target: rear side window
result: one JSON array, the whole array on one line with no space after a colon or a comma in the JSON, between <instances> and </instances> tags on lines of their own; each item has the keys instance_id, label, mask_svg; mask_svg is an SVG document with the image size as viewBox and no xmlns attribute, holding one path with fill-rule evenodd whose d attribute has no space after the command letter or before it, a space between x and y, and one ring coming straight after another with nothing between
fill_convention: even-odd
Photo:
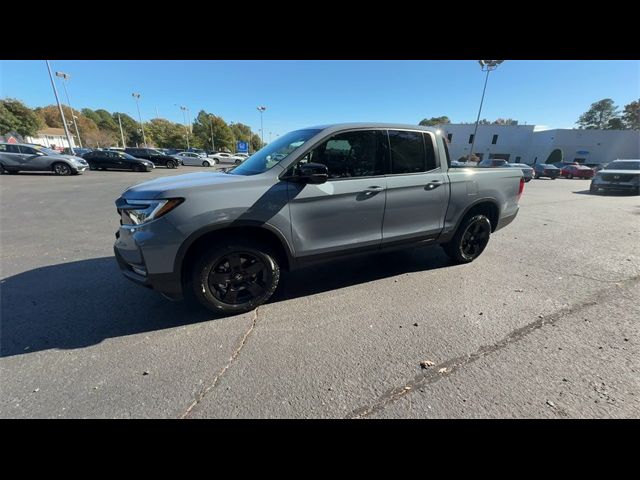
<instances>
[{"instance_id":1,"label":"rear side window","mask_svg":"<svg viewBox=\"0 0 640 480\"><path fill-rule=\"evenodd\" d=\"M20 152L23 154L36 155L37 153L37 152L34 148L22 146L20 146Z\"/></svg>"},{"instance_id":2,"label":"rear side window","mask_svg":"<svg viewBox=\"0 0 640 480\"><path fill-rule=\"evenodd\" d=\"M391 174L416 173L426 171L426 164L425 143L421 132L401 131L389 130L388 132L391 155ZM432 144L431 148L433 152Z\"/></svg>"},{"instance_id":3,"label":"rear side window","mask_svg":"<svg viewBox=\"0 0 640 480\"><path fill-rule=\"evenodd\" d=\"M423 133L423 138L425 143L426 165L426 171L429 171L435 169L437 165L436 164L434 145L433 141L433 137L428 133Z\"/></svg>"},{"instance_id":4,"label":"rear side window","mask_svg":"<svg viewBox=\"0 0 640 480\"><path fill-rule=\"evenodd\" d=\"M0 147L0 152L13 153L20 153L18 146L13 144L1 144Z\"/></svg>"}]
</instances>

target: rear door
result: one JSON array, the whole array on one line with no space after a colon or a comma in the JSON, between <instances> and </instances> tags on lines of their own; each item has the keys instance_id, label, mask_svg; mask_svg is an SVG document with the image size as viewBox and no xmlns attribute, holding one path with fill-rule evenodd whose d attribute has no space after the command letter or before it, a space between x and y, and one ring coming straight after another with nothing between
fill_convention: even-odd
<instances>
[{"instance_id":1,"label":"rear door","mask_svg":"<svg viewBox=\"0 0 640 480\"><path fill-rule=\"evenodd\" d=\"M404 241L411 241L436 237L443 228L448 198L448 176L443 172L447 171L440 165L435 146L435 134L428 132L401 130L388 130L388 134L391 162L391 171L387 178L387 194L383 228L383 244Z\"/></svg>"},{"instance_id":2,"label":"rear door","mask_svg":"<svg viewBox=\"0 0 640 480\"><path fill-rule=\"evenodd\" d=\"M309 162L325 164L328 168L329 178L326 183L317 185L289 182L288 190L293 242L296 256L306 256L358 248L377 248L381 242L386 190L386 170L388 154L385 132L381 130L358 130L335 134L306 154L298 163ZM296 165L292 169L295 174Z\"/></svg>"},{"instance_id":3,"label":"rear door","mask_svg":"<svg viewBox=\"0 0 640 480\"><path fill-rule=\"evenodd\" d=\"M11 170L16 170L20 167L22 160L22 155L19 150L18 145L12 144L0 144L0 159L3 165Z\"/></svg>"}]
</instances>

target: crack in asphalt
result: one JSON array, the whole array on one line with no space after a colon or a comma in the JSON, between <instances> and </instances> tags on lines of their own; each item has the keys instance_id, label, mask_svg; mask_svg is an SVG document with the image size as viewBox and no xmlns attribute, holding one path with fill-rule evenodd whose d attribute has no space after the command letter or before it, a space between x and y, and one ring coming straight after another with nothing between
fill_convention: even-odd
<instances>
[{"instance_id":1,"label":"crack in asphalt","mask_svg":"<svg viewBox=\"0 0 640 480\"><path fill-rule=\"evenodd\" d=\"M228 361L214 378L210 385L199 393L183 414L179 416L179 419L184 419L188 417L192 411L218 383L220 379L236 359L256 325L258 320L258 312L259 306L253 312L254 316L251 325L247 331L245 332L239 345L234 351Z\"/></svg>"},{"instance_id":2,"label":"crack in asphalt","mask_svg":"<svg viewBox=\"0 0 640 480\"><path fill-rule=\"evenodd\" d=\"M513 331L508 335L494 344L483 346L471 354L457 357L431 367L424 373L417 375L403 385L389 389L371 404L354 409L345 417L349 419L356 419L363 418L380 411L414 391L433 383L454 373L465 366L521 340L530 334L546 325L552 324L557 322L567 315L578 312L596 304L607 297L613 291L629 287L640 282L640 274L617 283L615 287L610 287L597 292L589 299L572 306L563 308L548 316L541 318Z\"/></svg>"}]
</instances>

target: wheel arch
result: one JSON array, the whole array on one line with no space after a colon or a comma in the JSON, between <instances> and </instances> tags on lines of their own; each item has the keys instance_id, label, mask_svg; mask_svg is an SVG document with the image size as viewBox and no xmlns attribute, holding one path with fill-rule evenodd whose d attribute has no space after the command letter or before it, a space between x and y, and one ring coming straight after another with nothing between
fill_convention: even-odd
<instances>
[{"instance_id":1,"label":"wheel arch","mask_svg":"<svg viewBox=\"0 0 640 480\"><path fill-rule=\"evenodd\" d=\"M451 240L460 227L461 224L464 219L471 214L480 213L484 214L488 217L491 224L491 232L493 233L497 228L500 216L500 210L497 201L493 198L483 198L478 200L467 206L465 210L460 214L454 228L449 231L446 236L440 239L440 244L450 240Z\"/></svg>"},{"instance_id":2,"label":"wheel arch","mask_svg":"<svg viewBox=\"0 0 640 480\"><path fill-rule=\"evenodd\" d=\"M189 280L190 270L199 254L205 251L208 245L222 238L238 236L263 241L273 249L277 256L282 270L290 270L294 265L294 257L289 244L284 235L276 228L268 224L248 221L240 223L234 222L204 227L191 234L181 245L174 261L174 272L179 273L182 286Z\"/></svg>"}]
</instances>

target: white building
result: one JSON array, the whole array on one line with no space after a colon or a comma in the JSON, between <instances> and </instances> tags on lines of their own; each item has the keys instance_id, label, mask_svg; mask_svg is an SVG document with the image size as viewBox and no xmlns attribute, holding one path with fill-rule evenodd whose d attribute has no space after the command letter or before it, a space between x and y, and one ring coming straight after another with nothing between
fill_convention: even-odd
<instances>
[{"instance_id":1,"label":"white building","mask_svg":"<svg viewBox=\"0 0 640 480\"><path fill-rule=\"evenodd\" d=\"M640 158L640 130L589 130L567 129L549 129L545 126L525 125L479 125L473 153L481 159L493 158L504 159L514 163L528 163L545 162L551 157L554 162L561 161L589 164L608 163L619 158ZM470 154L475 124L447 124L438 126L448 139L452 159L457 160Z\"/></svg>"},{"instance_id":2,"label":"white building","mask_svg":"<svg viewBox=\"0 0 640 480\"><path fill-rule=\"evenodd\" d=\"M41 130L33 137L29 136L25 137L25 142L42 145L49 148L61 151L65 148L69 148L69 144L66 137L65 132L63 128L46 128ZM71 139L73 148L77 147L76 146L72 135Z\"/></svg>"}]
</instances>

